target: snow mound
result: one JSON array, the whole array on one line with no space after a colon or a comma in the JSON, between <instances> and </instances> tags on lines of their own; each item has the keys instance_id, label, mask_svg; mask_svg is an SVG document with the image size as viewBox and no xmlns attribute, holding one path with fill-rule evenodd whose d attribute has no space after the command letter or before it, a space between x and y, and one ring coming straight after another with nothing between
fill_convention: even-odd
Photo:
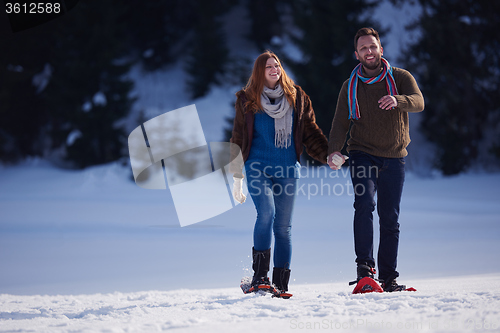
<instances>
[{"instance_id":1,"label":"snow mound","mask_svg":"<svg viewBox=\"0 0 500 333\"><path fill-rule=\"evenodd\" d=\"M25 332L34 330L42 332L149 332L171 330L178 332L204 332L309 331L384 331L469 332L475 330L493 332L499 332L500 316L500 274L458 277L444 279L407 281L417 288L418 292L377 293L353 295L346 283L302 285L290 285L294 296L288 300L250 294L244 295L238 287L221 289L158 291L84 295L48 296L28 296L0 295L0 325L3 331Z\"/></svg>"}]
</instances>

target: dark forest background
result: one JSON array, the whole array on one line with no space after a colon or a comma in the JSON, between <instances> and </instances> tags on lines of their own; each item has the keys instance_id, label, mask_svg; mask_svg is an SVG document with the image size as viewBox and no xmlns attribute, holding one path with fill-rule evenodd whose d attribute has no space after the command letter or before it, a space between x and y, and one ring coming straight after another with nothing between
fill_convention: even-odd
<instances>
[{"instance_id":1,"label":"dark forest background","mask_svg":"<svg viewBox=\"0 0 500 333\"><path fill-rule=\"evenodd\" d=\"M14 19L1 12L0 17L1 40L0 51L0 160L5 163L14 163L28 156L57 156L69 166L79 168L114 161L127 155L127 134L119 122L132 110L134 99L130 94L134 83L125 77L132 65L140 62L147 71L155 71L172 64L180 57L187 57L185 71L189 77L186 88L193 99L205 96L213 85L222 84L221 79L225 72L236 69L228 57L230 47L223 26L224 15L235 6L246 6L252 30L246 37L261 51L269 47L273 38L288 36L304 56L299 61L278 48L272 48L286 64L311 98L316 110L329 110L331 113L317 111L317 123L328 136L332 118L331 109L342 84L356 64L353 54L353 36L360 26L374 26L383 35L387 32L369 14L377 2L362 0L217 0L120 1L116 0L87 1L66 0L64 14L46 23L15 32L11 28ZM500 30L500 1L482 0L390 0L397 7L409 2L421 5L422 13L418 18L408 18L408 32L418 31L420 38L403 50L399 62L415 76L425 97L426 105L420 130L435 147L434 166L448 176L462 172L476 163L481 151L485 151L500 164ZM252 63L239 64L240 84L244 85ZM297 33L290 33L284 20L291 21Z\"/></svg>"}]
</instances>

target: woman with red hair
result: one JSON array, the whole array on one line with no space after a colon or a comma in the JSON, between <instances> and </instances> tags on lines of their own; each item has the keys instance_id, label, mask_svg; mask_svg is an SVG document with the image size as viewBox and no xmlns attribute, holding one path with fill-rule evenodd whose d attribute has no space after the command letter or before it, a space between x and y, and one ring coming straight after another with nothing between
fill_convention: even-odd
<instances>
[{"instance_id":1,"label":"woman with red hair","mask_svg":"<svg viewBox=\"0 0 500 333\"><path fill-rule=\"evenodd\" d=\"M251 291L261 289L269 291L271 284L267 275L270 268L271 246L273 233L275 238L275 243L273 255L274 267L272 275L272 282L278 293L283 294L287 291L290 274L291 250L291 221L300 172L300 156L305 145L308 154L321 163L326 163L328 141L315 121L315 115L309 97L285 72L278 57L272 51L266 51L257 57L250 77L246 86L237 93L236 110L231 142L240 147L244 162L245 172L241 166L232 169L234 181L233 195L236 201L243 203L246 198L242 190L242 182L246 177L248 189L256 208L257 214L253 237L254 243L252 250L254 272Z\"/></svg>"}]
</instances>

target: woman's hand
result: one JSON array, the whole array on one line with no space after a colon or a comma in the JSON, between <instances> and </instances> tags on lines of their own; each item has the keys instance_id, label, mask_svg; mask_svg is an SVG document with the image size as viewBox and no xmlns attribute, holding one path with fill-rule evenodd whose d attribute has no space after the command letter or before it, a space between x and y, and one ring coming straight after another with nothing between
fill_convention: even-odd
<instances>
[{"instance_id":1,"label":"woman's hand","mask_svg":"<svg viewBox=\"0 0 500 333\"><path fill-rule=\"evenodd\" d=\"M241 178L233 177L234 182L233 189L233 196L235 200L241 204L245 202L246 198L246 197L243 193L242 185L243 181L243 178Z\"/></svg>"},{"instance_id":2,"label":"woman's hand","mask_svg":"<svg viewBox=\"0 0 500 333\"><path fill-rule=\"evenodd\" d=\"M340 152L334 152L327 157L327 162L331 169L335 170L339 170L341 167L349 157L341 154Z\"/></svg>"}]
</instances>

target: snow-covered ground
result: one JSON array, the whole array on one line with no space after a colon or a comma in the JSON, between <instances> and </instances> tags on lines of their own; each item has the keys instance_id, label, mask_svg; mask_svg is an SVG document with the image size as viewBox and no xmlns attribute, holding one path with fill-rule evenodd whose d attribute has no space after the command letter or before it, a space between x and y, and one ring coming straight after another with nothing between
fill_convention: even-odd
<instances>
[{"instance_id":1,"label":"snow-covered ground","mask_svg":"<svg viewBox=\"0 0 500 333\"><path fill-rule=\"evenodd\" d=\"M56 169L42 161L35 160L16 167L1 167L0 175L0 331L83 332L158 331L172 329L183 332L308 331L322 330L463 332L480 331L500 331L500 271L498 264L500 225L500 174L469 174L447 178L420 178L409 173L405 186L401 215L400 282L414 287L419 291L393 294L352 295L347 282L356 277L352 239L352 191L347 170L336 173L323 168L304 168L294 215L292 277L289 289L295 296L288 300L243 294L239 287L240 277L252 274L250 257L255 211L251 200L223 214L192 226L181 228L168 190L145 190L136 186L130 177L130 167L115 163L79 171L67 171Z\"/></svg>"},{"instance_id":2,"label":"snow-covered ground","mask_svg":"<svg viewBox=\"0 0 500 333\"><path fill-rule=\"evenodd\" d=\"M413 280L419 287L420 291L395 294L375 294L351 295L345 285L340 283L328 284L300 285L294 286L295 296L289 300L277 299L255 295L243 295L235 288L195 290L153 291L67 296L23 296L1 295L0 300L0 331L75 332L152 332L170 330L177 332L271 332L295 331L420 332L499 332L500 295L499 278L498 274L492 275L434 280Z\"/></svg>"}]
</instances>

